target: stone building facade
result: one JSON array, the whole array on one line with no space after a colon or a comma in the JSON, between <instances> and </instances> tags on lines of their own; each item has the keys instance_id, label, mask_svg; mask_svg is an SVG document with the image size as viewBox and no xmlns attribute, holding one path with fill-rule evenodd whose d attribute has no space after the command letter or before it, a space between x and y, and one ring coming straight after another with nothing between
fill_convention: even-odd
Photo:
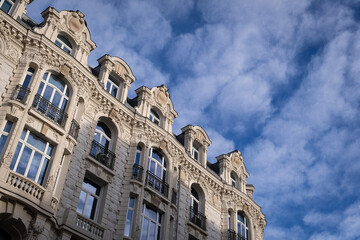
<instances>
[{"instance_id":1,"label":"stone building facade","mask_svg":"<svg viewBox=\"0 0 360 240\"><path fill-rule=\"evenodd\" d=\"M172 124L177 115L166 86L149 88L144 86L137 89L135 99L127 98L128 91L135 78L131 69L122 58L105 55L98 60L98 66L94 68L88 67L87 58L96 45L91 39L83 14L79 11L59 11L50 7L41 13L44 20L38 25L26 15L26 7L33 0L0 0L0 92L1 96L0 121L0 239L194 239L231 239L262 240L266 221L260 207L252 199L254 187L247 183L248 174L240 151L236 151L218 156L215 164L207 162L207 152L211 142L205 130L198 126L188 125L181 129L182 133L176 136L172 131Z\"/></svg>"}]
</instances>

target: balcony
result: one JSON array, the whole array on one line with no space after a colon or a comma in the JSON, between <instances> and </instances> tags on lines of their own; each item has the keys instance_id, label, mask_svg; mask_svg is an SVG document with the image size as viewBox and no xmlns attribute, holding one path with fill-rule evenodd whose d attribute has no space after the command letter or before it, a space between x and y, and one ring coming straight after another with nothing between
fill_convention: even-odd
<instances>
[{"instance_id":1,"label":"balcony","mask_svg":"<svg viewBox=\"0 0 360 240\"><path fill-rule=\"evenodd\" d=\"M240 235L233 230L229 229L228 232L228 240L248 240L248 238Z\"/></svg>"},{"instance_id":2,"label":"balcony","mask_svg":"<svg viewBox=\"0 0 360 240\"><path fill-rule=\"evenodd\" d=\"M105 235L105 229L100 225L91 220L81 216L82 215L77 214L76 216L76 220L75 225L79 228L89 233L93 239L94 238L103 239Z\"/></svg>"},{"instance_id":3,"label":"balcony","mask_svg":"<svg viewBox=\"0 0 360 240\"><path fill-rule=\"evenodd\" d=\"M71 123L71 125L69 131L69 135L73 137L76 140L77 139L80 127L80 126L74 118Z\"/></svg>"},{"instance_id":4,"label":"balcony","mask_svg":"<svg viewBox=\"0 0 360 240\"><path fill-rule=\"evenodd\" d=\"M99 162L107 167L112 170L114 169L115 154L109 150L104 146L97 142L98 141L93 140L92 143L90 154L90 156L97 160Z\"/></svg>"},{"instance_id":5,"label":"balcony","mask_svg":"<svg viewBox=\"0 0 360 240\"><path fill-rule=\"evenodd\" d=\"M137 164L134 164L133 167L132 179L134 179L140 182L142 182L143 171L143 167Z\"/></svg>"},{"instance_id":6,"label":"balcony","mask_svg":"<svg viewBox=\"0 0 360 240\"><path fill-rule=\"evenodd\" d=\"M206 231L206 216L196 209L195 209L192 207L190 207L190 213L189 218L190 222L194 224L202 229Z\"/></svg>"},{"instance_id":7,"label":"balcony","mask_svg":"<svg viewBox=\"0 0 360 240\"><path fill-rule=\"evenodd\" d=\"M47 100L41 96L37 94L35 97L34 101L32 106L39 112L48 118L55 122L62 127L63 127L65 123L67 118L67 114Z\"/></svg>"},{"instance_id":8,"label":"balcony","mask_svg":"<svg viewBox=\"0 0 360 240\"><path fill-rule=\"evenodd\" d=\"M16 86L15 91L13 94L12 99L15 100L16 100L24 104L25 104L28 96L30 92L31 92L29 88L24 87L20 84Z\"/></svg>"},{"instance_id":9,"label":"balcony","mask_svg":"<svg viewBox=\"0 0 360 240\"><path fill-rule=\"evenodd\" d=\"M145 183L153 189L159 192L167 198L168 198L169 185L165 182L165 179L161 179L152 173L148 171L147 170Z\"/></svg>"}]
</instances>

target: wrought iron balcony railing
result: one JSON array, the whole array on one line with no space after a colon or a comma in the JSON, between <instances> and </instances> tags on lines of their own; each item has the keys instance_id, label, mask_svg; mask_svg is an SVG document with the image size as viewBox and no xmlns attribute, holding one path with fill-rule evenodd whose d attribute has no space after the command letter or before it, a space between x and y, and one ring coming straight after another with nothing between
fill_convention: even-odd
<instances>
[{"instance_id":1,"label":"wrought iron balcony railing","mask_svg":"<svg viewBox=\"0 0 360 240\"><path fill-rule=\"evenodd\" d=\"M20 101L20 102L25 104L28 96L30 92L31 92L29 88L23 87L23 86L19 84L20 85L17 85L13 94L12 99L15 100Z\"/></svg>"},{"instance_id":2,"label":"wrought iron balcony railing","mask_svg":"<svg viewBox=\"0 0 360 240\"><path fill-rule=\"evenodd\" d=\"M189 218L190 222L194 223L196 225L204 230L206 230L206 216L199 211L200 210L195 209L192 207L190 207L190 213Z\"/></svg>"},{"instance_id":3,"label":"wrought iron balcony railing","mask_svg":"<svg viewBox=\"0 0 360 240\"><path fill-rule=\"evenodd\" d=\"M112 170L114 169L115 154L109 150L104 146L97 142L98 141L93 140L90 152L90 156L94 158L99 162L107 167Z\"/></svg>"},{"instance_id":4,"label":"wrought iron balcony railing","mask_svg":"<svg viewBox=\"0 0 360 240\"><path fill-rule=\"evenodd\" d=\"M67 118L67 114L47 100L38 94L36 94L34 101L32 106L39 112L46 116L48 118L54 121L58 124L63 127L65 123Z\"/></svg>"},{"instance_id":5,"label":"wrought iron balcony railing","mask_svg":"<svg viewBox=\"0 0 360 240\"><path fill-rule=\"evenodd\" d=\"M71 125L69 131L69 135L70 135L75 139L77 139L80 127L80 126L74 118L71 123Z\"/></svg>"},{"instance_id":6,"label":"wrought iron balcony railing","mask_svg":"<svg viewBox=\"0 0 360 240\"><path fill-rule=\"evenodd\" d=\"M143 167L137 164L134 164L133 167L132 179L134 179L138 181L142 182L143 171Z\"/></svg>"},{"instance_id":7,"label":"wrought iron balcony railing","mask_svg":"<svg viewBox=\"0 0 360 240\"><path fill-rule=\"evenodd\" d=\"M177 204L177 193L173 187L172 190L171 203L175 205Z\"/></svg>"},{"instance_id":8,"label":"wrought iron balcony railing","mask_svg":"<svg viewBox=\"0 0 360 240\"><path fill-rule=\"evenodd\" d=\"M229 229L228 232L228 240L248 240L248 238L237 233L233 230Z\"/></svg>"},{"instance_id":9,"label":"wrought iron balcony railing","mask_svg":"<svg viewBox=\"0 0 360 240\"><path fill-rule=\"evenodd\" d=\"M165 182L165 179L161 179L159 178L154 174L149 171L147 171L146 174L146 178L145 183L152 188L159 192L167 198L168 196L169 187L168 183Z\"/></svg>"}]
</instances>

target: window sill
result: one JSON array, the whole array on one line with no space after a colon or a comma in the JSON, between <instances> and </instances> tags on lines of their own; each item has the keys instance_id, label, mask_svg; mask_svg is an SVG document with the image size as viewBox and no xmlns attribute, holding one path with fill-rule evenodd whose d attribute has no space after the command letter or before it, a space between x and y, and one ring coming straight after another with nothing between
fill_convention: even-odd
<instances>
[{"instance_id":1,"label":"window sill","mask_svg":"<svg viewBox=\"0 0 360 240\"><path fill-rule=\"evenodd\" d=\"M93 165L101 167L104 171L106 173L112 177L113 177L115 176L115 172L116 171L112 170L99 162L95 159L88 155L85 159L92 163ZM90 169L92 167L90 166L88 167L86 167ZM92 172L97 175L95 171Z\"/></svg>"},{"instance_id":2,"label":"window sill","mask_svg":"<svg viewBox=\"0 0 360 240\"><path fill-rule=\"evenodd\" d=\"M193 228L197 230L203 234L203 235L208 236L207 231L201 228L195 224L188 220L188 225Z\"/></svg>"}]
</instances>

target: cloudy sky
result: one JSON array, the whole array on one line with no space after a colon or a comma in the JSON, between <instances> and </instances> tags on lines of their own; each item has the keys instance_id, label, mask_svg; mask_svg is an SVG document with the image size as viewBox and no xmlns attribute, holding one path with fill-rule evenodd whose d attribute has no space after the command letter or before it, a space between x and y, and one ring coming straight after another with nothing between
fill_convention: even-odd
<instances>
[{"instance_id":1,"label":"cloudy sky","mask_svg":"<svg viewBox=\"0 0 360 240\"><path fill-rule=\"evenodd\" d=\"M50 5L59 10L79 10L83 12L97 49L90 54L89 65L97 66L97 59L106 54L123 58L131 67L137 79L130 90L130 96L135 96L134 90L141 85L151 87L163 84L169 87L174 106L179 115L174 124L174 133L179 133L181 127L189 124L202 126L208 133L213 143L209 149L209 160L213 161L217 155L239 149L243 154L250 176L247 182L256 185L254 200L262 206L267 219L264 239L356 240L360 239L360 55L360 1L316 0L223 0L149 0L145 1L129 0L98 1L94 0L35 0L28 8L28 14L38 22L43 21L40 12Z\"/></svg>"}]
</instances>

